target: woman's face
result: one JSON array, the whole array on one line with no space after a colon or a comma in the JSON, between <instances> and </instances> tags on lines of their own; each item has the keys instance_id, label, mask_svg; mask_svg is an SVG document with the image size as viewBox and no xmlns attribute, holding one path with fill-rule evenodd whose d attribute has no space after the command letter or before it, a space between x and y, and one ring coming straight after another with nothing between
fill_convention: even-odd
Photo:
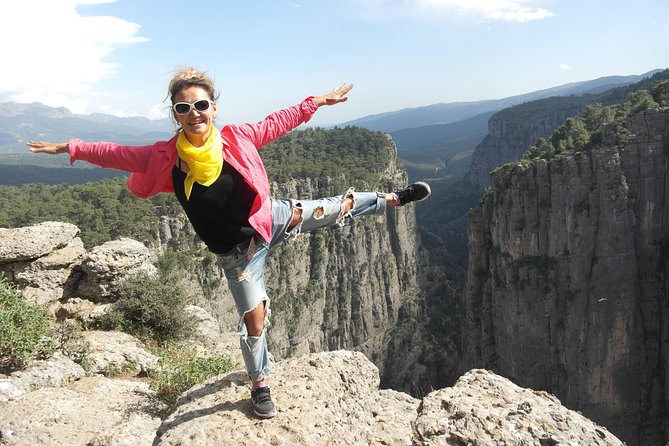
<instances>
[{"instance_id":1,"label":"woman's face","mask_svg":"<svg viewBox=\"0 0 669 446\"><path fill-rule=\"evenodd\" d=\"M181 102L191 104L190 111L184 114L180 114L172 108L172 112L175 119L182 128L186 136L190 143L197 147L202 146L208 137L214 120L216 109L216 105L205 89L198 86L191 86L183 89L176 93L173 98L173 105ZM192 105L202 100L207 100L211 102L206 110L200 111L202 103L197 107ZM187 109L187 106L182 105L178 107Z\"/></svg>"}]
</instances>

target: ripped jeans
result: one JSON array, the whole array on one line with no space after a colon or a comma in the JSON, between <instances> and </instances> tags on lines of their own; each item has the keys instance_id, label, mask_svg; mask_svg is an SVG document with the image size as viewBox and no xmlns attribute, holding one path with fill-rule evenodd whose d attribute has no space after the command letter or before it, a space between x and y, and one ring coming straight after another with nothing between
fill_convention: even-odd
<instances>
[{"instance_id":1,"label":"ripped jeans","mask_svg":"<svg viewBox=\"0 0 669 446\"><path fill-rule=\"evenodd\" d=\"M386 208L386 194L378 192L365 192L359 193L350 188L344 195L314 200L272 200L272 238L270 243L254 238L248 243L239 246L227 253L218 255L218 263L223 269L240 318L239 324L240 344L243 358L249 377L254 381L261 381L272 372L266 338L266 330L269 325L270 309L270 300L265 289L264 276L264 267L267 256L271 248L302 233L332 226L343 226L353 217L372 214L383 215ZM265 305L265 315L264 328L260 336L250 336L244 322L244 315L258 306L262 301ZM341 205L346 197L353 197L354 202L353 207L347 214L342 215ZM302 209L302 221L289 230L295 207Z\"/></svg>"}]
</instances>

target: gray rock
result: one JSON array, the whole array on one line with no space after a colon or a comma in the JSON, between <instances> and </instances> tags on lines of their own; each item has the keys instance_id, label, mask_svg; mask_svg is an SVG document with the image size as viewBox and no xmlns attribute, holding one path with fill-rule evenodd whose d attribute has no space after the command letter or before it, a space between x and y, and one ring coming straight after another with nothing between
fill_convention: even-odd
<instances>
[{"instance_id":1,"label":"gray rock","mask_svg":"<svg viewBox=\"0 0 669 446\"><path fill-rule=\"evenodd\" d=\"M56 247L48 253L35 259L3 264L0 267L10 279L19 285L23 297L28 301L36 305L43 305L70 296L80 275L76 270L86 252L82 241L78 237L72 239L63 246Z\"/></svg>"},{"instance_id":2,"label":"gray rock","mask_svg":"<svg viewBox=\"0 0 669 446\"><path fill-rule=\"evenodd\" d=\"M507 379L485 370L472 370L461 377L453 387L441 389L430 393L424 398L414 425L419 437L419 443L426 446L441 445L466 445L470 444L482 446L515 445L555 445L624 446L622 442L604 428L600 427L577 412L566 409L555 396L519 387Z\"/></svg>"},{"instance_id":3,"label":"gray rock","mask_svg":"<svg viewBox=\"0 0 669 446\"><path fill-rule=\"evenodd\" d=\"M80 446L150 446L161 420L155 415L155 408L151 403L154 392L148 389L148 384L137 381L112 380L102 377L91 377L82 379L65 388L43 388L27 394L20 398L3 404L0 410L0 439L14 446L57 445Z\"/></svg>"},{"instance_id":4,"label":"gray rock","mask_svg":"<svg viewBox=\"0 0 669 446\"><path fill-rule=\"evenodd\" d=\"M36 361L27 369L15 372L8 377L0 378L0 401L6 401L18 398L34 390L45 387L58 387L79 379L83 377L85 373L82 367L67 357L57 352L53 357L46 360L40 360Z\"/></svg>"},{"instance_id":5,"label":"gray rock","mask_svg":"<svg viewBox=\"0 0 669 446\"><path fill-rule=\"evenodd\" d=\"M111 298L110 287L130 275L144 272L150 275L155 274L156 269L152 262L154 257L151 251L140 242L127 238L123 238L118 240L107 242L90 250L87 256L82 261L81 268L84 274L77 289L77 294L81 297L97 302Z\"/></svg>"},{"instance_id":6,"label":"gray rock","mask_svg":"<svg viewBox=\"0 0 669 446\"><path fill-rule=\"evenodd\" d=\"M88 300L75 297L68 299L61 303L58 303L53 306L52 311L57 320L73 319L77 319L85 323L91 323L99 320L113 308L113 304L97 304Z\"/></svg>"},{"instance_id":7,"label":"gray rock","mask_svg":"<svg viewBox=\"0 0 669 446\"><path fill-rule=\"evenodd\" d=\"M411 421L415 416L419 401L402 394L378 390L379 381L378 370L362 353L339 351L314 354L277 363L270 383L279 415L270 422L261 423L253 415L244 373L235 373L209 380L185 393L176 404L174 411L164 420L158 431L155 445L196 445L235 444L314 445L389 444L411 444L412 432Z\"/></svg>"},{"instance_id":8,"label":"gray rock","mask_svg":"<svg viewBox=\"0 0 669 446\"><path fill-rule=\"evenodd\" d=\"M239 365L243 364L240 347L240 338L238 334L233 332L222 332L218 321L204 309L198 306L192 305L187 305L183 310L193 316L195 321L194 330L194 335L189 339L178 342L182 345L195 348L210 354L226 355L230 358L232 362Z\"/></svg>"},{"instance_id":9,"label":"gray rock","mask_svg":"<svg viewBox=\"0 0 669 446\"><path fill-rule=\"evenodd\" d=\"M90 345L90 351L88 355L90 373L100 373L106 375L120 372L137 374L156 369L158 365L158 357L147 351L142 343L136 338L126 333L113 331L84 331L83 335Z\"/></svg>"},{"instance_id":10,"label":"gray rock","mask_svg":"<svg viewBox=\"0 0 669 446\"><path fill-rule=\"evenodd\" d=\"M58 222L44 222L31 226L12 229L0 228L0 264L35 259L50 253L54 250L65 246L79 234L79 229L73 224Z\"/></svg>"},{"instance_id":11,"label":"gray rock","mask_svg":"<svg viewBox=\"0 0 669 446\"><path fill-rule=\"evenodd\" d=\"M604 132L601 144L578 153L565 152L548 160L542 159L506 165L493 173L496 186L469 215L469 259L464 307L464 367L490 368L524 387L549 390L567 404L607 427L629 445L665 444L669 427L669 390L664 371L669 363L667 322L669 317L667 277L669 270L667 259L669 200L667 157L669 145L669 109L631 115L626 126L630 137L622 139L611 132Z\"/></svg>"}]
</instances>

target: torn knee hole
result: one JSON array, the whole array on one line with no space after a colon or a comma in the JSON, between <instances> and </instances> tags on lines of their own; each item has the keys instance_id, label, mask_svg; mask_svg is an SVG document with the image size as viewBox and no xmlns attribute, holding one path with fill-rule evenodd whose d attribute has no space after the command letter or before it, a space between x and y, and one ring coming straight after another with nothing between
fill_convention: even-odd
<instances>
[{"instance_id":1,"label":"torn knee hole","mask_svg":"<svg viewBox=\"0 0 669 446\"><path fill-rule=\"evenodd\" d=\"M321 206L317 206L319 207L316 207L313 214L315 219L322 219L324 216L324 208Z\"/></svg>"},{"instance_id":2,"label":"torn knee hole","mask_svg":"<svg viewBox=\"0 0 669 446\"><path fill-rule=\"evenodd\" d=\"M297 203L293 208L293 213L290 224L289 223L288 230L289 230L293 228L297 225L303 221L301 204Z\"/></svg>"}]
</instances>

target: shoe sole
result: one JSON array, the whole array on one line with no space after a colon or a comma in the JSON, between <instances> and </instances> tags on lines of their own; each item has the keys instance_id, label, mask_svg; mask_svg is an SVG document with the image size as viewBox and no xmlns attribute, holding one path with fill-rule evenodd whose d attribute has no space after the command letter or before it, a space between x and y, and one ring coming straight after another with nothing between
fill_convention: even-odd
<instances>
[{"instance_id":1,"label":"shoe sole","mask_svg":"<svg viewBox=\"0 0 669 446\"><path fill-rule=\"evenodd\" d=\"M428 183L422 182L421 183L420 181L413 184L419 184L423 186L427 189L427 195L424 197L418 200L413 200L416 201L423 201L430 197L431 195L431 189Z\"/></svg>"},{"instance_id":2,"label":"shoe sole","mask_svg":"<svg viewBox=\"0 0 669 446\"><path fill-rule=\"evenodd\" d=\"M260 413L254 410L255 415L263 419L269 419L274 417L278 414L275 412L274 412L267 414Z\"/></svg>"}]
</instances>

